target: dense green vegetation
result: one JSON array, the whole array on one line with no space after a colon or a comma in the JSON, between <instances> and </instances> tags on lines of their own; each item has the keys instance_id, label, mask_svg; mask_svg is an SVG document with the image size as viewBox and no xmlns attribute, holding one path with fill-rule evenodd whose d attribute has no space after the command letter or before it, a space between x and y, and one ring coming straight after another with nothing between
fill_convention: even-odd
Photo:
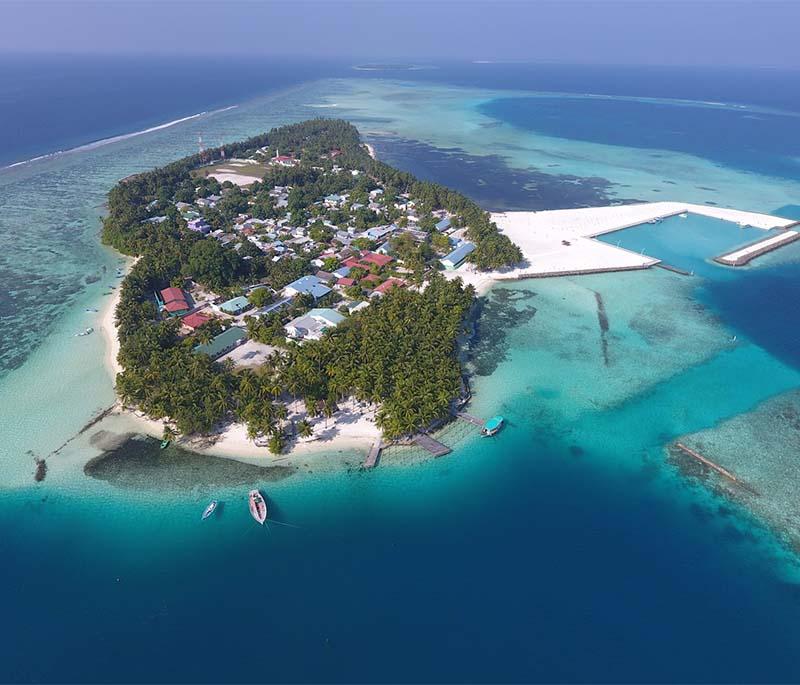
<instances>
[{"instance_id":1,"label":"dense green vegetation","mask_svg":"<svg viewBox=\"0 0 800 685\"><path fill-rule=\"evenodd\" d=\"M455 342L474 297L473 290L435 274L422 292L397 289L348 319L319 341L287 345L282 339L283 317L309 304L299 300L282 312L247 324L252 338L285 346L256 371L237 371L193 351L196 344L220 329L216 321L186 339L178 335L179 321L159 317L152 293L170 285L180 285L188 278L215 292L228 294L248 283L259 282L276 290L311 270L307 258L273 261L243 239L236 250L189 230L174 205L221 191L216 181L191 175L208 159L195 155L121 181L109 194L109 212L103 227L103 240L123 253L140 257L124 281L116 315L121 344L119 359L125 370L117 377L117 389L124 402L137 406L154 418L168 418L181 433L207 432L230 418L246 422L251 435L269 435L271 450L281 451L285 435L286 406L276 400L287 394L304 400L310 415L331 415L341 399L350 395L379 406L377 421L389 439L409 433L445 416L460 387L460 369L455 352ZM356 128L342 121L316 120L285 127L211 152L229 157L252 154L258 147L293 155L305 163L294 168L269 167L262 184L254 184L246 196L238 189L225 188L218 206L204 216L211 224L229 222L242 211L274 217L278 212L267 192L275 185L293 185L287 209L294 215L307 215L322 196L346 191L365 200L369 190L382 185L389 201L406 192L420 204L423 215L435 209L448 209L478 247L471 257L480 268L494 268L520 260L519 250L491 224L487 214L466 197L433 183L424 182L372 159L362 147ZM409 267L421 278L430 254L430 244L401 240L397 245ZM334 163L327 154L336 149L336 165L362 171L361 175L321 173ZM365 210L355 220L368 226L371 218ZM266 290L252 299L267 301ZM306 434L310 427L301 424L296 430ZM330 230L321 223L315 226L322 233ZM336 306L335 299L316 306ZM148 221L158 213L163 219Z\"/></svg>"}]
</instances>

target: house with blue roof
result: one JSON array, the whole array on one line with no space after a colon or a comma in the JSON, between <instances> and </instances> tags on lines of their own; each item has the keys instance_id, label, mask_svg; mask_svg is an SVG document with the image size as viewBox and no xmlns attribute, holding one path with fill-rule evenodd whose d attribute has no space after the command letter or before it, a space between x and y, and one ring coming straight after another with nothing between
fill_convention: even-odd
<instances>
[{"instance_id":1,"label":"house with blue roof","mask_svg":"<svg viewBox=\"0 0 800 685\"><path fill-rule=\"evenodd\" d=\"M475 249L476 247L473 243L467 242L463 242L445 257L439 260L442 265L448 270L452 270L458 268Z\"/></svg>"},{"instance_id":2,"label":"house with blue roof","mask_svg":"<svg viewBox=\"0 0 800 685\"><path fill-rule=\"evenodd\" d=\"M289 284L284 289L284 295L291 297L298 295L306 294L310 295L316 300L321 298L331 292L331 289L322 283L320 279L313 275L309 275L300 278Z\"/></svg>"},{"instance_id":3,"label":"house with blue roof","mask_svg":"<svg viewBox=\"0 0 800 685\"><path fill-rule=\"evenodd\" d=\"M441 231L439 232L448 230L451 226L451 219L448 217L446 217L441 220L435 225L436 230Z\"/></svg>"}]
</instances>

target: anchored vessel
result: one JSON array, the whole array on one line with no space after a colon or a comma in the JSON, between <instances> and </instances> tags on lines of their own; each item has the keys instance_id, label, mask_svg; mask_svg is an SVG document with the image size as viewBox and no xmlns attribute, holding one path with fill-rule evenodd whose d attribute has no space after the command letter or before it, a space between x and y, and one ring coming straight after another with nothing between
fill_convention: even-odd
<instances>
[{"instance_id":1,"label":"anchored vessel","mask_svg":"<svg viewBox=\"0 0 800 685\"><path fill-rule=\"evenodd\" d=\"M207 506L203 512L201 520L205 520L209 518L215 511L218 505L218 500L212 500Z\"/></svg>"},{"instance_id":2,"label":"anchored vessel","mask_svg":"<svg viewBox=\"0 0 800 685\"><path fill-rule=\"evenodd\" d=\"M481 435L485 437L489 437L496 434L504 424L504 418L501 416L496 416L487 420L481 430Z\"/></svg>"},{"instance_id":3,"label":"anchored vessel","mask_svg":"<svg viewBox=\"0 0 800 685\"><path fill-rule=\"evenodd\" d=\"M251 515L259 524L263 525L267 517L267 507L264 498L258 490L252 490L249 494L249 506Z\"/></svg>"}]
</instances>

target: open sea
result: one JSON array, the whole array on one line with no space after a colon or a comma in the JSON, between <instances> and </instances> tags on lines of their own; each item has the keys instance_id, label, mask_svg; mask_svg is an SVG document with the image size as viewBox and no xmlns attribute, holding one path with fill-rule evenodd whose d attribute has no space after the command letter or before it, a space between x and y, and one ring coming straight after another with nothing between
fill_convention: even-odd
<instances>
[{"instance_id":1,"label":"open sea","mask_svg":"<svg viewBox=\"0 0 800 685\"><path fill-rule=\"evenodd\" d=\"M94 325L111 291L120 257L98 244L105 194L119 178L196 151L199 137L212 146L321 114L351 119L388 163L455 187L492 210L565 208L634 200L681 200L800 217L800 94L796 72L451 63L366 72L337 63L39 59L4 57L0 63L0 394L0 575L4 628L0 648L0 682L425 681L787 682L800 680L800 505L795 502L800 450L800 246L796 243L734 271L707 260L753 238L740 227L695 217L628 229L604 237L695 272L691 277L660 270L498 284L485 296L468 360L476 416L505 415L508 426L490 441L464 425L450 425L440 438L455 451L435 461L408 449L390 448L371 473L353 468L359 454L295 460L293 473L275 473L254 463L202 457L141 440L108 454L100 446L114 427L103 422L77 433L115 400L101 335L73 336ZM751 483L758 494L733 491L666 449L676 439L703 445L714 459ZM246 492L257 485L266 493L275 522L261 530L248 518ZM218 516L200 525L200 512L212 496L224 502ZM35 484L35 458L47 458L47 477Z\"/></svg>"}]
</instances>

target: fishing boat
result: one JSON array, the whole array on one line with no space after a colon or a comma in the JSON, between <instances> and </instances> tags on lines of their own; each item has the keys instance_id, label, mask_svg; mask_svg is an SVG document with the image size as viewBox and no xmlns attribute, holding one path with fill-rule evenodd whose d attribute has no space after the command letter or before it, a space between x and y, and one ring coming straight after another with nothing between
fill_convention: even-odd
<instances>
[{"instance_id":1,"label":"fishing boat","mask_svg":"<svg viewBox=\"0 0 800 685\"><path fill-rule=\"evenodd\" d=\"M504 424L504 418L501 416L495 416L486 421L481 431L481 435L485 437L490 437L496 434Z\"/></svg>"},{"instance_id":2,"label":"fishing boat","mask_svg":"<svg viewBox=\"0 0 800 685\"><path fill-rule=\"evenodd\" d=\"M259 490L251 490L249 494L249 507L251 515L259 524L263 525L267 517L267 507L264 499Z\"/></svg>"},{"instance_id":3,"label":"fishing boat","mask_svg":"<svg viewBox=\"0 0 800 685\"><path fill-rule=\"evenodd\" d=\"M218 500L212 500L207 506L204 511L202 515L201 520L205 520L209 518L215 511L218 505Z\"/></svg>"}]
</instances>

